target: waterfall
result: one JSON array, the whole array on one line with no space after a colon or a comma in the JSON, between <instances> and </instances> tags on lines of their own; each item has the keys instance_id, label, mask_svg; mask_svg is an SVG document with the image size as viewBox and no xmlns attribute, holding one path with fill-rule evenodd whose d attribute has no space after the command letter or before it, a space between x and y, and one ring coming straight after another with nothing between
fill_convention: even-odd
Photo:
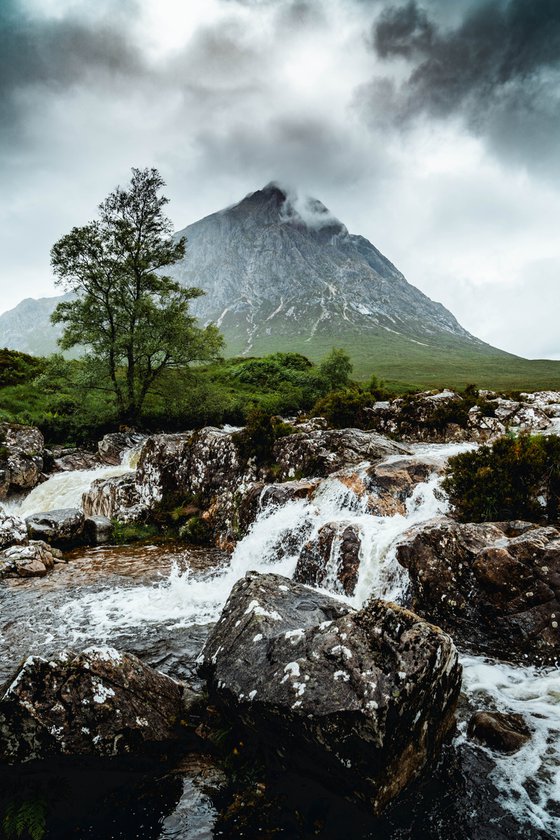
<instances>
[{"instance_id":1,"label":"waterfall","mask_svg":"<svg viewBox=\"0 0 560 840\"><path fill-rule=\"evenodd\" d=\"M51 476L44 482L38 485L28 494L23 498L14 499L3 503L4 508L11 514L24 518L33 514L37 513L66 508L82 508L82 496L96 479L113 477L122 475L133 470L138 462L140 449L136 447L123 453L121 464L116 466L101 465L95 469L85 470L75 470L56 473Z\"/></svg>"},{"instance_id":2,"label":"waterfall","mask_svg":"<svg viewBox=\"0 0 560 840\"><path fill-rule=\"evenodd\" d=\"M152 627L165 634L181 627L216 621L233 585L249 570L292 576L303 544L314 537L325 523L353 524L359 530L361 539L360 568L354 595L350 599L340 594L336 575L339 545L335 539L329 561L332 570L326 581L333 595L360 608L371 595L402 603L407 585L407 574L396 561L396 547L408 528L446 512L447 501L439 489L440 479L436 470L451 456L470 447L466 444L416 446L412 457L434 465L434 473L424 482L417 485L407 503L405 513L391 516L375 516L367 511L367 501L335 477L323 479L311 499L298 499L277 507L269 506L262 508L247 535L238 543L228 567L213 573L181 573L176 569L156 586L106 587L100 592L88 592L67 602L59 611L59 620L66 625L68 637L79 641L82 627L94 628L100 642L109 641L116 630L135 630ZM504 756L488 751L496 765L490 776L501 794L501 804L522 821L528 821L539 828L560 833L560 773L560 674L559 670L521 667L476 656L461 655L465 692L473 708L519 712L525 717L533 733L532 738L516 755ZM466 722L462 722L457 742L466 739Z\"/></svg>"}]
</instances>

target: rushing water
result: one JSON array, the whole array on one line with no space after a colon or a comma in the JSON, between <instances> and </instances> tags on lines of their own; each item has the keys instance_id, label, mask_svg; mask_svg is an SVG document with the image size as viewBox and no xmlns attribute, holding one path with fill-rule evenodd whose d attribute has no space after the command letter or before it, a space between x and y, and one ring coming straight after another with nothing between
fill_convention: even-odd
<instances>
[{"instance_id":1,"label":"rushing water","mask_svg":"<svg viewBox=\"0 0 560 840\"><path fill-rule=\"evenodd\" d=\"M246 537L239 542L231 558L217 552L188 551L183 546L113 549L77 552L71 562L40 582L14 582L8 586L7 620L0 620L0 661L9 667L24 653L54 650L66 644L78 647L98 641L133 651L175 676L184 676L180 662L193 657L205 637L207 625L216 620L234 583L250 569L292 576L301 545L327 523L352 523L361 531L361 560L357 588L350 602L357 608L373 595L403 602L408 579L396 560L396 546L407 528L446 512L446 500L439 488L437 469L451 455L466 448L466 444L417 446L412 456L434 465L434 475L414 489L405 513L388 517L374 516L367 512L367 501L335 477L322 480L312 499L292 501L282 506L262 508ZM523 667L463 654L464 696L456 748L466 747L466 720L475 708L522 713L534 735L522 750L511 756L498 756L477 746L491 758L489 778L503 806L520 824L543 831L547 837L560 836L560 672ZM131 457L121 467L55 476L28 496L18 511L28 513L47 502L52 508L77 504L90 481L101 476L120 475L132 466ZM334 569L327 587L338 597L344 597L337 589L335 570L337 562L336 543L330 561Z\"/></svg>"},{"instance_id":2,"label":"rushing water","mask_svg":"<svg viewBox=\"0 0 560 840\"><path fill-rule=\"evenodd\" d=\"M124 452L121 464L113 466L101 466L95 469L87 470L66 471L53 474L47 481L36 486L27 496L8 503L3 503L5 508L11 513L22 517L26 517L36 513L66 508L80 508L82 504L82 495L96 479L115 477L125 474L135 469L141 449L135 448Z\"/></svg>"}]
</instances>

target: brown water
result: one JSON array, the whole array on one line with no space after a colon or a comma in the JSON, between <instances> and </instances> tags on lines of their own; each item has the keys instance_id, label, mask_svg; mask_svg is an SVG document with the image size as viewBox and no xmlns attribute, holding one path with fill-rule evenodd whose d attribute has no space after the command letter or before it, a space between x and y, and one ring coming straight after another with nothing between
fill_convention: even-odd
<instances>
[{"instance_id":1,"label":"brown water","mask_svg":"<svg viewBox=\"0 0 560 840\"><path fill-rule=\"evenodd\" d=\"M168 580L171 574L208 574L227 565L230 556L215 549L199 549L173 543L157 545L136 545L78 549L65 555L66 563L57 564L53 572L44 578L20 579L7 579L0 584L0 684L9 677L22 659L32 654L46 656L65 647L76 645L77 649L102 642L136 654L153 666L177 678L183 678L192 674L194 661L206 637L210 626L194 624L190 627L175 628L170 634L167 623L148 622L129 629L116 627L109 637L85 617L83 621L66 621L64 608L87 595L102 600L104 592L116 589L131 592L139 586L154 587L154 595L159 585Z\"/></svg>"}]
</instances>

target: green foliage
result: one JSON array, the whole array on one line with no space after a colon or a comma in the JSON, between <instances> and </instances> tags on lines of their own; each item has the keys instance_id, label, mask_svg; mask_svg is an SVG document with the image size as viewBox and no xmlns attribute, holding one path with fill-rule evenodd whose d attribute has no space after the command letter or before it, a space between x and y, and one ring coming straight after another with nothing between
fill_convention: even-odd
<instances>
[{"instance_id":1,"label":"green foliage","mask_svg":"<svg viewBox=\"0 0 560 840\"><path fill-rule=\"evenodd\" d=\"M523 434L518 437L504 436L490 446L484 446L475 451L462 453L450 459L443 485L457 514L462 521L496 521L510 519L522 519L555 523L559 522L560 502L560 438L556 436L534 436Z\"/></svg>"},{"instance_id":2,"label":"green foliage","mask_svg":"<svg viewBox=\"0 0 560 840\"><path fill-rule=\"evenodd\" d=\"M209 545L212 541L212 533L211 529L205 520L198 516L191 516L188 520L179 530L179 536L185 540L196 545Z\"/></svg>"},{"instance_id":3,"label":"green foliage","mask_svg":"<svg viewBox=\"0 0 560 840\"><path fill-rule=\"evenodd\" d=\"M16 797L8 803L2 817L2 824L3 834L6 840L19 840L23 838L27 840L42 840L46 833L46 821L48 810L48 805L45 797L39 796L34 798L22 800Z\"/></svg>"},{"instance_id":4,"label":"green foliage","mask_svg":"<svg viewBox=\"0 0 560 840\"><path fill-rule=\"evenodd\" d=\"M45 360L16 351L5 348L0 350L0 388L4 388L8 386L17 385L33 381L43 370L45 366Z\"/></svg>"},{"instance_id":5,"label":"green foliage","mask_svg":"<svg viewBox=\"0 0 560 840\"><path fill-rule=\"evenodd\" d=\"M218 330L211 325L201 330L189 312L189 302L203 293L200 289L186 288L163 272L185 256L185 239L177 241L172 237L172 225L162 211L168 200L158 194L164 183L156 169L134 170L129 189L116 188L99 207L99 219L72 231L60 239L51 250L51 263L59 285L77 297L58 304L52 316L53 323L64 323L61 349L83 346L88 351L82 363L90 374L90 387L112 393L119 418L134 423L140 419L146 398L166 369L172 367L184 368L193 362L207 361L217 356L222 344Z\"/></svg>"},{"instance_id":6,"label":"green foliage","mask_svg":"<svg viewBox=\"0 0 560 840\"><path fill-rule=\"evenodd\" d=\"M118 545L123 545L131 543L149 540L159 535L159 530L155 525L143 523L121 523L116 520L112 520L113 524L113 542Z\"/></svg>"},{"instance_id":7,"label":"green foliage","mask_svg":"<svg viewBox=\"0 0 560 840\"><path fill-rule=\"evenodd\" d=\"M313 415L326 417L330 426L337 428L346 428L350 427L364 429L370 428L370 419L365 409L371 408L376 399L370 391L365 391L356 387L331 392L317 401L313 409Z\"/></svg>"},{"instance_id":8,"label":"green foliage","mask_svg":"<svg viewBox=\"0 0 560 840\"><path fill-rule=\"evenodd\" d=\"M333 348L327 356L322 361L319 367L320 376L324 379L327 384L327 390L339 390L344 388L349 384L353 366L349 355L344 349L338 348Z\"/></svg>"},{"instance_id":9,"label":"green foliage","mask_svg":"<svg viewBox=\"0 0 560 840\"><path fill-rule=\"evenodd\" d=\"M254 456L257 466L272 465L274 461L273 450L274 443L280 438L294 433L293 427L285 423L278 416L272 416L261 409L255 409L247 416L247 423L244 429L234 435L235 442L242 458L247 461Z\"/></svg>"}]
</instances>

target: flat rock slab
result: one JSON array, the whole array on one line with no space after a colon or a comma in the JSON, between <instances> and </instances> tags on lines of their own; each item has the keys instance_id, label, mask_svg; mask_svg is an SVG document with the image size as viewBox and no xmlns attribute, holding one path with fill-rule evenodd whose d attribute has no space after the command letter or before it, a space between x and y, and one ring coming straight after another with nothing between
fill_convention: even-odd
<instances>
[{"instance_id":1,"label":"flat rock slab","mask_svg":"<svg viewBox=\"0 0 560 840\"><path fill-rule=\"evenodd\" d=\"M328 785L364 802L377 814L437 756L442 742L454 723L454 713L462 674L453 640L439 629L398 606L377 599L358 613L339 601L277 575L250 573L235 585L223 611L203 650L201 668L208 681L211 696L228 714L247 726L261 741Z\"/></svg>"}]
</instances>

